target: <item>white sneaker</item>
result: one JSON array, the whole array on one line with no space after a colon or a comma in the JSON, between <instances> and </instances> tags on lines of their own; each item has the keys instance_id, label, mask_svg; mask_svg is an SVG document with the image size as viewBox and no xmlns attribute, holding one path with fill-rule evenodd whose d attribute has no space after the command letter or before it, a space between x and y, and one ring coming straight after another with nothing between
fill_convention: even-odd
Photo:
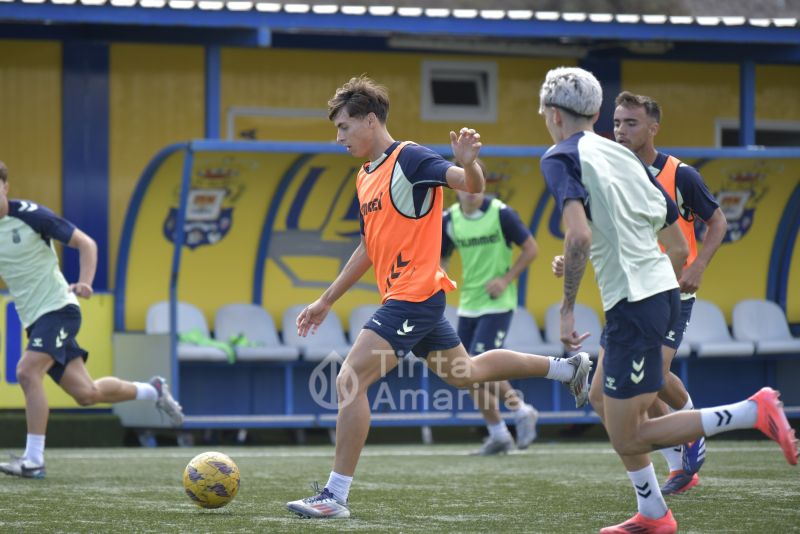
<instances>
[{"instance_id":1,"label":"white sneaker","mask_svg":"<svg viewBox=\"0 0 800 534\"><path fill-rule=\"evenodd\" d=\"M288 502L286 505L288 510L304 518L335 519L345 519L350 517L350 510L346 503L342 503L336 499L334 495L326 487L319 491L316 482L314 488L318 493L314 496L299 500Z\"/></svg>"},{"instance_id":2,"label":"white sneaker","mask_svg":"<svg viewBox=\"0 0 800 534\"><path fill-rule=\"evenodd\" d=\"M507 434L504 438L494 438L490 436L486 438L481 448L470 454L472 455L479 455L483 456L505 454L514 450L514 442L511 435Z\"/></svg>"},{"instance_id":3,"label":"white sneaker","mask_svg":"<svg viewBox=\"0 0 800 534\"><path fill-rule=\"evenodd\" d=\"M155 376L150 380L150 384L158 391L158 397L155 404L156 408L165 414L171 419L173 426L177 427L182 425L184 420L184 416L181 405L173 398L165 379L159 376Z\"/></svg>"},{"instance_id":4,"label":"white sneaker","mask_svg":"<svg viewBox=\"0 0 800 534\"><path fill-rule=\"evenodd\" d=\"M13 456L10 462L0 463L0 471L8 475L25 478L44 479L46 474L44 462L42 465L35 465L29 459Z\"/></svg>"},{"instance_id":5,"label":"white sneaker","mask_svg":"<svg viewBox=\"0 0 800 534\"><path fill-rule=\"evenodd\" d=\"M539 415L537 410L531 404L525 404L514 414L516 430L516 444L518 449L523 450L527 448L537 437L537 424Z\"/></svg>"},{"instance_id":6,"label":"white sneaker","mask_svg":"<svg viewBox=\"0 0 800 534\"><path fill-rule=\"evenodd\" d=\"M568 358L567 362L575 368L575 373L572 379L565 383L569 388L570 392L575 396L577 409L584 406L588 400L589 392L589 385L588 380L589 374L592 368L592 363L587 352L580 352Z\"/></svg>"}]
</instances>

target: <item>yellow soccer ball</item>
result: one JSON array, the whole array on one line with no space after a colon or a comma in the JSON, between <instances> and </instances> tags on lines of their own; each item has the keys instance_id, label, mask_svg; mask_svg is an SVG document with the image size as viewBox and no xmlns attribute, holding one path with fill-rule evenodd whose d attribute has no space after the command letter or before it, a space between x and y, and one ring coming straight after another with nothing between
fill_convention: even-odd
<instances>
[{"instance_id":1,"label":"yellow soccer ball","mask_svg":"<svg viewBox=\"0 0 800 534\"><path fill-rule=\"evenodd\" d=\"M238 467L230 457L220 452L211 451L197 455L189 462L184 471L183 482L186 494L197 505L204 508L219 508L224 506L234 499L238 491L240 483L240 473Z\"/></svg>"}]
</instances>

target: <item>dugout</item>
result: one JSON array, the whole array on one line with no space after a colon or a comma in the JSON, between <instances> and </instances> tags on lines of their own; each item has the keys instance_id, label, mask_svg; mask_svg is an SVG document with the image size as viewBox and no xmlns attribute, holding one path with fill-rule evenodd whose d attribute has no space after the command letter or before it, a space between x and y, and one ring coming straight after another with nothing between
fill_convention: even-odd
<instances>
[{"instance_id":1,"label":"dugout","mask_svg":"<svg viewBox=\"0 0 800 534\"><path fill-rule=\"evenodd\" d=\"M260 361L216 362L180 361L176 354L176 302L190 302L202 310L210 326L218 309L230 303L251 303L264 307L278 326L288 307L313 301L338 274L358 240L358 204L355 194L356 161L334 144L195 141L167 146L142 173L126 215L115 283L114 338L115 372L122 376L166 375L187 412L186 427L323 427L335 425L335 399L330 397L335 370L315 361L264 362ZM729 232L706 275L701 297L728 308L743 299L767 296L795 314L800 306L800 266L792 260L800 227L800 149L704 149L675 148L667 150L697 167L729 216ZM473 425L481 419L469 400L431 374L424 373L422 363L408 363L381 381L369 391L376 425ZM699 406L731 401L766 384L782 389L789 412L800 411L800 394L790 387L800 376L798 355L701 358L694 355L676 360L676 370L688 384ZM560 217L539 173L538 160L546 147L487 147L481 152L489 173L488 193L510 198L538 240L541 259L561 251ZM568 391L555 382L536 379L513 383L542 413L542 422L597 422L591 411L573 409ZM521 280L520 303L539 319L560 297L561 285L551 277L547 261L538 261ZM380 302L371 270L333 309L345 329L355 306ZM138 331L150 305L165 299L171 301L171 335L149 335ZM151 411L131 403L113 407L125 425L137 426L163 425ZM578 300L597 304L597 290L587 279ZM447 156L449 146L433 147Z\"/></svg>"}]
</instances>

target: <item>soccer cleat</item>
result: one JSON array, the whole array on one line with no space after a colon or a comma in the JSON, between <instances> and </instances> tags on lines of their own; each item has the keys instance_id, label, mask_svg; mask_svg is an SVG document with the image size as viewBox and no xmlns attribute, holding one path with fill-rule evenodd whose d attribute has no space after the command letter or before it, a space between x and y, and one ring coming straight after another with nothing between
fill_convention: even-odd
<instances>
[{"instance_id":1,"label":"soccer cleat","mask_svg":"<svg viewBox=\"0 0 800 534\"><path fill-rule=\"evenodd\" d=\"M158 393L158 397L155 404L156 408L169 417L172 421L173 426L181 426L184 420L184 416L181 405L172 397L165 379L159 376L155 376L150 380L150 384L155 388Z\"/></svg>"},{"instance_id":2,"label":"soccer cleat","mask_svg":"<svg viewBox=\"0 0 800 534\"><path fill-rule=\"evenodd\" d=\"M350 517L350 510L346 503L342 503L336 499L334 495L326 487L320 491L316 482L313 486L317 494L311 497L299 500L288 502L286 505L288 510L304 518L335 519L345 519Z\"/></svg>"},{"instance_id":3,"label":"soccer cleat","mask_svg":"<svg viewBox=\"0 0 800 534\"><path fill-rule=\"evenodd\" d=\"M480 449L471 453L471 455L488 456L492 455L505 454L512 451L514 448L514 441L509 433L505 438L500 439L489 437L486 439Z\"/></svg>"},{"instance_id":4,"label":"soccer cleat","mask_svg":"<svg viewBox=\"0 0 800 534\"><path fill-rule=\"evenodd\" d=\"M697 473L702 466L705 460L706 447L705 444L705 438L701 436L701 437L693 442L690 442L683 445L681 449L683 471L689 475Z\"/></svg>"},{"instance_id":5,"label":"soccer cleat","mask_svg":"<svg viewBox=\"0 0 800 534\"><path fill-rule=\"evenodd\" d=\"M795 432L789 424L782 407L783 403L778 400L781 393L769 387L764 387L748 399L756 403L758 411L755 427L780 445L789 464L798 465L798 447Z\"/></svg>"},{"instance_id":6,"label":"soccer cleat","mask_svg":"<svg viewBox=\"0 0 800 534\"><path fill-rule=\"evenodd\" d=\"M649 518L638 513L630 519L620 524L600 529L600 534L673 534L678 532L677 523L672 515L671 510L668 509L666 514L662 518L656 519Z\"/></svg>"},{"instance_id":7,"label":"soccer cleat","mask_svg":"<svg viewBox=\"0 0 800 534\"><path fill-rule=\"evenodd\" d=\"M46 474L45 468L44 464L37 466L25 458L13 456L10 462L0 463L0 471L8 475L25 478L40 479L44 479Z\"/></svg>"},{"instance_id":8,"label":"soccer cleat","mask_svg":"<svg viewBox=\"0 0 800 534\"><path fill-rule=\"evenodd\" d=\"M661 491L662 495L670 495L684 493L699 483L698 473L690 474L682 470L670 472L669 477L661 487Z\"/></svg>"},{"instance_id":9,"label":"soccer cleat","mask_svg":"<svg viewBox=\"0 0 800 534\"><path fill-rule=\"evenodd\" d=\"M575 396L577 409L584 406L588 400L589 392L589 385L588 380L589 374L592 368L592 363L587 352L580 352L568 358L567 362L575 368L575 373L572 379L565 383L568 387L571 393Z\"/></svg>"},{"instance_id":10,"label":"soccer cleat","mask_svg":"<svg viewBox=\"0 0 800 534\"><path fill-rule=\"evenodd\" d=\"M537 424L539 415L537 410L532 406L528 404L524 404L520 409L515 412L516 444L518 449L523 450L527 448L537 437Z\"/></svg>"}]
</instances>

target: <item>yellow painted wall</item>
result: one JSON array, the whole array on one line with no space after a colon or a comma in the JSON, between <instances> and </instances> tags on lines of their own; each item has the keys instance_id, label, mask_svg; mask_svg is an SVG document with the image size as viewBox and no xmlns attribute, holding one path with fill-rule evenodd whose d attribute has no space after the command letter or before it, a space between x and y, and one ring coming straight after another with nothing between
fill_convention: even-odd
<instances>
[{"instance_id":1,"label":"yellow painted wall","mask_svg":"<svg viewBox=\"0 0 800 534\"><path fill-rule=\"evenodd\" d=\"M757 120L800 121L800 66L761 65L756 67L756 108Z\"/></svg>"},{"instance_id":2,"label":"yellow painted wall","mask_svg":"<svg viewBox=\"0 0 800 534\"><path fill-rule=\"evenodd\" d=\"M636 93L648 95L656 99L662 106L663 117L657 143L663 146L715 146L715 123L717 119L739 119L739 70L736 64L723 64L675 62L622 61L622 88ZM756 69L756 120L800 121L800 66L759 65Z\"/></svg>"},{"instance_id":3,"label":"yellow painted wall","mask_svg":"<svg viewBox=\"0 0 800 534\"><path fill-rule=\"evenodd\" d=\"M90 353L86 366L89 373L94 379L111 375L113 366L111 335L113 328L113 294L95 294L90 300L80 300L82 315L81 329L77 337L78 344ZM11 408L24 408L24 395L20 386L16 383L10 383L5 373L8 351L6 335L1 335L0 340L0 409ZM78 408L78 404L57 385L49 376L44 383L50 408ZM5 330L7 305L10 300L7 296L0 295L0 324ZM23 330L20 351L21 355L28 342ZM150 377L120 377L135 380L146 380Z\"/></svg>"},{"instance_id":4,"label":"yellow painted wall","mask_svg":"<svg viewBox=\"0 0 800 534\"><path fill-rule=\"evenodd\" d=\"M457 61L475 59L465 56L439 56L403 53L396 54L307 50L272 50L228 48L222 52L222 135L227 138L228 133L225 127L226 110L232 106L251 106L285 108L316 108L324 111L334 91L351 77L365 73L389 89L390 99L389 130L396 139L408 139L427 144L448 144L448 130L460 128L463 124L452 122L422 122L420 107L420 82L422 61L435 59ZM498 121L494 123L475 123L486 143L542 145L552 143L538 113L538 89L547 71L554 66L575 64L574 60L480 57L478 61L496 61L498 65ZM320 119L259 119L258 140L334 141L336 131L325 116Z\"/></svg>"},{"instance_id":5,"label":"yellow painted wall","mask_svg":"<svg viewBox=\"0 0 800 534\"><path fill-rule=\"evenodd\" d=\"M422 121L419 104L421 63L426 59L497 61L499 77L498 123L477 123L486 144L548 145L551 141L537 112L539 84L549 68L575 61L554 59L502 58L422 54L226 48L222 50L221 111L222 136L226 136L226 110L232 106L324 108L333 91L352 75L367 73L388 87L392 102L389 125L393 136L429 144L447 144L447 131L461 124ZM112 44L110 54L110 140L109 273L112 284L122 225L131 194L147 162L167 144L203 136L204 58L202 47L128 44ZM47 41L0 40L0 125L0 158L10 166L13 196L30 197L61 212L61 44ZM664 107L664 119L657 143L664 146L712 146L715 119L738 117L738 69L737 65L636 61L622 63L623 88L657 97ZM800 121L800 66L757 66L757 120ZM302 120L270 119L258 137L283 140L332 141L335 133L327 118ZM551 284L544 260L536 262L532 271L528 296L547 300ZM795 260L790 278L789 304L791 316L800 317L800 303L791 296L800 293L800 262ZM540 193L533 191L534 198L514 200L521 212L529 212ZM551 246L548 235L539 238L547 251ZM781 209L778 205L758 208L765 212Z\"/></svg>"},{"instance_id":6,"label":"yellow painted wall","mask_svg":"<svg viewBox=\"0 0 800 534\"><path fill-rule=\"evenodd\" d=\"M792 258L793 259L788 283L786 311L787 315L792 322L800 321L800 237L795 242Z\"/></svg>"},{"instance_id":7,"label":"yellow painted wall","mask_svg":"<svg viewBox=\"0 0 800 534\"><path fill-rule=\"evenodd\" d=\"M176 142L204 137L204 53L202 47L128 44L112 44L110 54L110 115L109 224L109 284L114 284L117 254L123 222L134 188L146 165L165 146Z\"/></svg>"},{"instance_id":8,"label":"yellow painted wall","mask_svg":"<svg viewBox=\"0 0 800 534\"><path fill-rule=\"evenodd\" d=\"M56 211L61 212L61 109L61 46L59 42L45 41L0 40L0 159L6 163L9 169L10 197L15 198L29 198Z\"/></svg>"},{"instance_id":9,"label":"yellow painted wall","mask_svg":"<svg viewBox=\"0 0 800 534\"><path fill-rule=\"evenodd\" d=\"M622 89L650 96L656 99L662 106L662 118L661 127L656 143L663 146L715 146L715 119L720 118L737 118L739 102L738 78L739 74L738 67L734 64L628 61L622 61Z\"/></svg>"}]
</instances>

